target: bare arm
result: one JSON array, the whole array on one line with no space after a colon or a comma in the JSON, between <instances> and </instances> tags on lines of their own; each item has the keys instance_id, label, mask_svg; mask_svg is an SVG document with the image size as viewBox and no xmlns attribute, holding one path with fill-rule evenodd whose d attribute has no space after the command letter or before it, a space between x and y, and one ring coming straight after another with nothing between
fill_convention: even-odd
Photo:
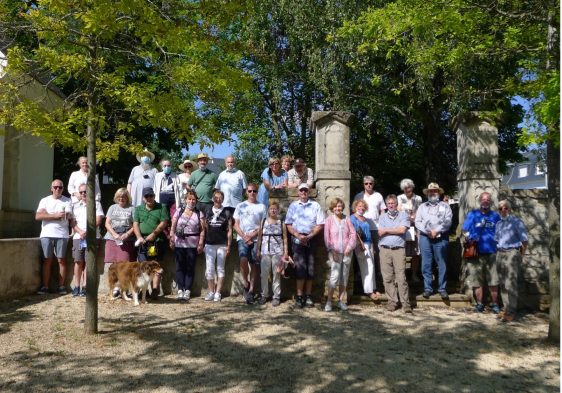
<instances>
[{"instance_id":1,"label":"bare arm","mask_svg":"<svg viewBox=\"0 0 562 393\"><path fill-rule=\"evenodd\" d=\"M47 220L60 220L64 218L65 214L65 212L47 213L45 209L42 209L37 212L36 213L35 219L38 221Z\"/></svg>"}]
</instances>

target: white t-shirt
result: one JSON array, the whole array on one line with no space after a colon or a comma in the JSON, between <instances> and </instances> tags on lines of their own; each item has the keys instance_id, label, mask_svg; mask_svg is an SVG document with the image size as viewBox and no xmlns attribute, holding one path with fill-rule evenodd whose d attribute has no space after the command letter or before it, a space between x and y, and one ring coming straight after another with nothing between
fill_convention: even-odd
<instances>
[{"instance_id":1,"label":"white t-shirt","mask_svg":"<svg viewBox=\"0 0 562 393\"><path fill-rule=\"evenodd\" d=\"M386 209L386 206L383 198L381 194L377 192L373 192L373 194L369 195L363 192L359 192L355 197L354 200L362 199L366 201L368 205L368 210L365 212L364 217L370 220L370 230L377 230L379 217L380 217L380 211Z\"/></svg>"},{"instance_id":2,"label":"white t-shirt","mask_svg":"<svg viewBox=\"0 0 562 393\"><path fill-rule=\"evenodd\" d=\"M249 203L248 201L244 201L237 206L233 215L234 220L239 220L239 224L240 228L244 233L248 233L260 227L262 221L266 216L266 209L264 204L258 203Z\"/></svg>"},{"instance_id":3,"label":"white t-shirt","mask_svg":"<svg viewBox=\"0 0 562 393\"><path fill-rule=\"evenodd\" d=\"M241 170L236 169L231 172L225 170L219 174L215 187L217 189L224 193L223 207L235 207L242 202L244 190L247 188L247 183L245 175Z\"/></svg>"},{"instance_id":4,"label":"white t-shirt","mask_svg":"<svg viewBox=\"0 0 562 393\"><path fill-rule=\"evenodd\" d=\"M71 195L71 199L73 203L78 202L78 198L73 194L79 190L79 186L83 184L87 184L87 178L88 174L83 173L80 169L79 171L72 172L68 184L68 191ZM101 194L98 177L96 174L95 181L95 198L96 202L101 200Z\"/></svg>"},{"instance_id":5,"label":"white t-shirt","mask_svg":"<svg viewBox=\"0 0 562 393\"><path fill-rule=\"evenodd\" d=\"M69 219L72 212L71 200L63 195L57 199L50 195L40 200L37 212L44 211L50 214L56 213L64 211ZM63 219L59 220L42 220L42 227L40 237L45 238L69 238L69 223L68 219Z\"/></svg>"},{"instance_id":6,"label":"white t-shirt","mask_svg":"<svg viewBox=\"0 0 562 393\"><path fill-rule=\"evenodd\" d=\"M73 214L75 218L78 227L83 230L86 230L87 226L87 212L86 203L81 201L73 204ZM100 203L96 201L96 216L104 217L104 213L102 207ZM96 238L100 238L100 230L97 226L96 234ZM79 233L74 233L73 239L80 239Z\"/></svg>"}]
</instances>

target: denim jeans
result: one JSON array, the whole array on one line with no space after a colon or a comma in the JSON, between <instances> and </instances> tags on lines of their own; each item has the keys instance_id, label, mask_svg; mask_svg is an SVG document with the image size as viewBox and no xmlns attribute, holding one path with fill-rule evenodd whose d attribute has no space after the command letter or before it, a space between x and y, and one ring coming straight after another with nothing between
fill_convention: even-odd
<instances>
[{"instance_id":1,"label":"denim jeans","mask_svg":"<svg viewBox=\"0 0 562 393\"><path fill-rule=\"evenodd\" d=\"M422 272L424 280L424 291L431 292L433 291L432 284L432 263L434 258L436 261L439 273L438 282L439 283L438 292L445 291L447 283L446 278L446 260L448 245L448 237L444 236L437 239L432 239L422 234L419 239L420 241L420 252L422 260Z\"/></svg>"}]
</instances>

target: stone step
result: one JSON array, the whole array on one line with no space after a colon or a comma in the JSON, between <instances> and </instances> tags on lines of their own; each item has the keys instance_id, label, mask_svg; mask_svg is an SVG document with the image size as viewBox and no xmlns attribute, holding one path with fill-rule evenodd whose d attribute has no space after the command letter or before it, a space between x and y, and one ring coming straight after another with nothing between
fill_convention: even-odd
<instances>
[{"instance_id":1,"label":"stone step","mask_svg":"<svg viewBox=\"0 0 562 393\"><path fill-rule=\"evenodd\" d=\"M463 294L455 293L453 294L449 294L449 300L442 300L439 294L434 294L428 299L423 298L422 294L415 296L410 295L410 301L413 307L441 307L464 308L471 308L471 303L470 298ZM367 296L353 295L351 301L356 304L359 303L363 304L374 303ZM388 300L385 294L381 294L379 304L386 304Z\"/></svg>"}]
</instances>

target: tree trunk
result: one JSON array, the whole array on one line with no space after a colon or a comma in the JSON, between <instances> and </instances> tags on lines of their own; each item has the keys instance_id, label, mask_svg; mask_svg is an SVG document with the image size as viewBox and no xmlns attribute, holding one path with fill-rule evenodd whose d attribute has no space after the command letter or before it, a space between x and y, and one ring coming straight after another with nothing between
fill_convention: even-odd
<instances>
[{"instance_id":1,"label":"tree trunk","mask_svg":"<svg viewBox=\"0 0 562 393\"><path fill-rule=\"evenodd\" d=\"M87 181L87 239L86 262L87 275L86 279L87 285L87 291L85 313L85 332L88 334L96 334L98 331L98 304L97 300L98 288L96 255L98 246L96 236L96 212L95 189L96 165L96 131L93 123L94 115L90 104L90 119L87 126L87 154L89 170Z\"/></svg>"},{"instance_id":2,"label":"tree trunk","mask_svg":"<svg viewBox=\"0 0 562 393\"><path fill-rule=\"evenodd\" d=\"M553 342L560 343L560 198L560 152L559 148L555 147L555 141L549 139L547 143L548 195L548 216L550 261L549 270L549 279L551 300L549 318L549 326L548 339Z\"/></svg>"}]
</instances>

